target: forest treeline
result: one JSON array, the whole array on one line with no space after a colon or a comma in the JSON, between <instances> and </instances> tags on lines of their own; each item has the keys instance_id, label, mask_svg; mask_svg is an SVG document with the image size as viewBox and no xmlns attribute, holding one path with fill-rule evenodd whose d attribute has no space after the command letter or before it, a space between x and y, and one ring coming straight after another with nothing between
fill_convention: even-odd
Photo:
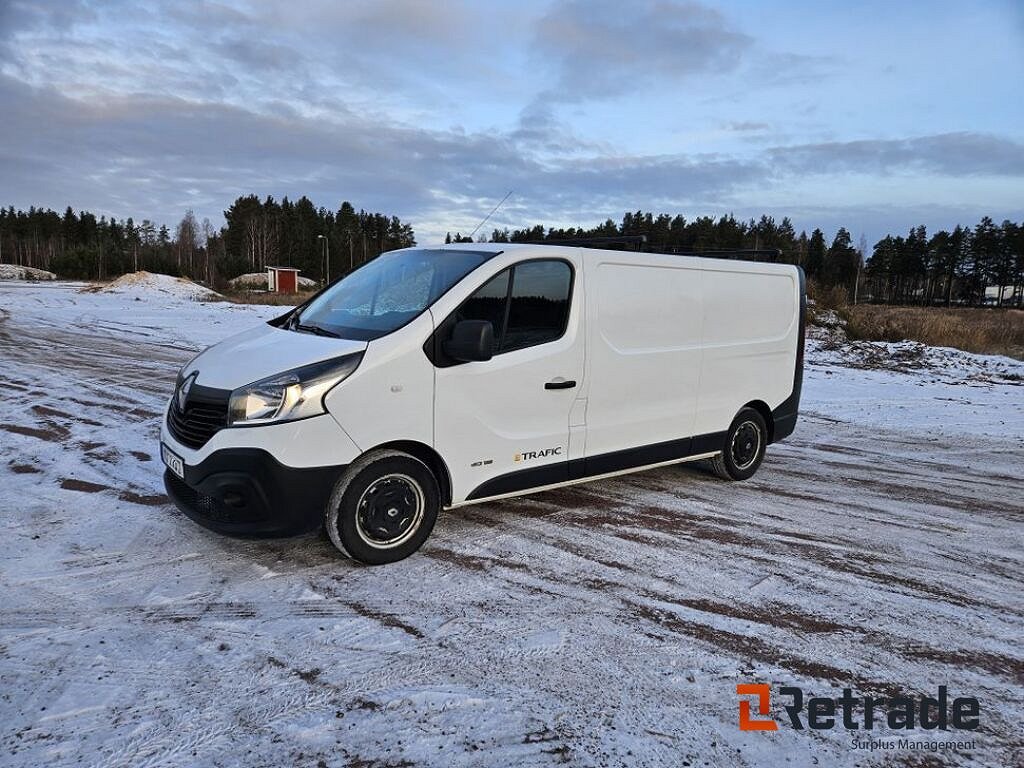
<instances>
[{"instance_id":1,"label":"forest treeline","mask_svg":"<svg viewBox=\"0 0 1024 768\"><path fill-rule=\"evenodd\" d=\"M778 222L770 216L742 221L730 215L714 218L706 215L689 220L682 216L639 211L625 214L620 224L610 219L593 228L546 228L540 225L517 230L495 229L487 239L493 242L553 241L578 238L646 236L645 250L673 252L701 252L721 250L780 249L782 261L800 265L817 288L842 292L850 300L905 304L957 304L978 305L986 302L986 288L998 287L998 291L989 290L989 303L1021 305L1024 292L1024 226L1007 220L998 225L986 216L974 227L959 226L929 235L923 225L910 229L907 235L887 235L869 249L862 235L856 246L848 229L841 227L829 241L821 229L797 233L788 217ZM456 242L467 239L458 234L447 239Z\"/></svg>"},{"instance_id":2,"label":"forest treeline","mask_svg":"<svg viewBox=\"0 0 1024 768\"><path fill-rule=\"evenodd\" d=\"M307 198L279 200L251 195L237 198L224 213L225 225L215 228L208 219L198 222L190 210L172 230L148 220L106 218L68 208L63 215L48 209L0 209L0 261L50 270L65 278L104 279L140 269L188 276L215 285L231 277L277 265L296 267L315 281L327 277L330 256L330 277L336 277L388 250L415 245L414 229L394 216L358 210L346 201L335 211L316 206ZM797 233L789 218L736 219L733 215L687 219L681 215L627 212L619 223L610 219L592 228L551 228L540 225L516 230L496 229L479 239L495 242L555 241L576 238L646 236L648 250L700 252L737 249L780 249L783 261L801 265L815 286L865 301L908 304L983 304L988 287L991 302L1021 304L1024 291L1024 226L1007 220L998 225L988 216L972 227L961 226L928 234L924 226L912 227L906 235L888 235L869 248L862 235L855 245L849 230L841 228L829 239L821 229ZM465 242L470 239L457 234L446 241Z\"/></svg>"},{"instance_id":3,"label":"forest treeline","mask_svg":"<svg viewBox=\"0 0 1024 768\"><path fill-rule=\"evenodd\" d=\"M214 285L241 274L258 271L274 265L299 267L303 275L319 281L327 277L329 256L331 277L344 273L386 251L416 244L413 228L396 217L354 209L352 204L344 201L337 211L315 206L308 198L275 200L251 195L237 198L224 213L226 224L215 228L207 218L200 223L189 210L173 230L148 220L106 218L68 207L62 215L50 209L31 208L27 211L0 208L0 263L11 263L48 270L67 278L104 280L139 269L189 277Z\"/></svg>"}]
</instances>

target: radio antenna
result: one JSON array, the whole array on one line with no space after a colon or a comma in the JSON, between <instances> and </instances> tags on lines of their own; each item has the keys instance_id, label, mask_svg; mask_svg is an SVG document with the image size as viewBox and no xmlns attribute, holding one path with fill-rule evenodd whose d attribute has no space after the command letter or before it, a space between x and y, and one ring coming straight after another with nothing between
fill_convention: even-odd
<instances>
[{"instance_id":1,"label":"radio antenna","mask_svg":"<svg viewBox=\"0 0 1024 768\"><path fill-rule=\"evenodd\" d=\"M508 192L494 208L492 209L469 235L471 239L475 234L505 202L510 197L514 190L509 190Z\"/></svg>"}]
</instances>

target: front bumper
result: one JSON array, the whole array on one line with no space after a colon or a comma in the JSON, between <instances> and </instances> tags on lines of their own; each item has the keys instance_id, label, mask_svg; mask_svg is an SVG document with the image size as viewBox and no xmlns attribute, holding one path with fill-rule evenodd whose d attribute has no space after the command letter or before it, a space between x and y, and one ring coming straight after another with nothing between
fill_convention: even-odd
<instances>
[{"instance_id":1,"label":"front bumper","mask_svg":"<svg viewBox=\"0 0 1024 768\"><path fill-rule=\"evenodd\" d=\"M163 421L160 440L184 462L184 480L165 471L164 482L168 495L182 512L205 527L228 535L249 536L286 536L314 530L319 526L333 488L344 469L360 455L360 451L331 415L326 414L307 419L255 427L223 428L216 432L202 448L194 449L179 442L169 430L166 415Z\"/></svg>"},{"instance_id":2,"label":"front bumper","mask_svg":"<svg viewBox=\"0 0 1024 768\"><path fill-rule=\"evenodd\" d=\"M166 469L163 482L169 497L184 514L206 528L229 535L261 537L294 535L315 530L320 524L332 490L346 465L300 468L286 467L264 450L252 448L229 448L215 451L197 465L186 465L184 481Z\"/></svg>"}]
</instances>

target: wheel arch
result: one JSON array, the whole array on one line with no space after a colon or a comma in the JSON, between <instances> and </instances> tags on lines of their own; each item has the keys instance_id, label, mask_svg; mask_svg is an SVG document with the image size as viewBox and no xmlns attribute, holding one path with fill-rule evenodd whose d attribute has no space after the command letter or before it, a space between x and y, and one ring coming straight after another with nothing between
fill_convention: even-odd
<instances>
[{"instance_id":1,"label":"wheel arch","mask_svg":"<svg viewBox=\"0 0 1024 768\"><path fill-rule=\"evenodd\" d=\"M760 400L754 400L745 404L740 410L744 408L751 408L758 412L762 417L765 423L767 431L767 444L774 442L774 421L771 410L765 402Z\"/></svg>"},{"instance_id":2,"label":"wheel arch","mask_svg":"<svg viewBox=\"0 0 1024 768\"><path fill-rule=\"evenodd\" d=\"M379 450L394 450L406 453L420 460L430 468L438 482L442 507L450 505L452 497L452 483L450 473L445 462L433 448L421 442L410 440L398 440L376 445L367 452Z\"/></svg>"}]
</instances>

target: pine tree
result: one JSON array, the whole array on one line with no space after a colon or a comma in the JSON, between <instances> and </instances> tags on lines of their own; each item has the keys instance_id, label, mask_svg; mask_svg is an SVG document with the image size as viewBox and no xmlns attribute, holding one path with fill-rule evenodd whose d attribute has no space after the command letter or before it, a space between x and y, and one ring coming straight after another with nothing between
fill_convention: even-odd
<instances>
[{"instance_id":1,"label":"pine tree","mask_svg":"<svg viewBox=\"0 0 1024 768\"><path fill-rule=\"evenodd\" d=\"M805 270L809 278L816 278L821 274L825 266L826 248L824 235L821 230L816 228L812 232L808 245Z\"/></svg>"},{"instance_id":2,"label":"pine tree","mask_svg":"<svg viewBox=\"0 0 1024 768\"><path fill-rule=\"evenodd\" d=\"M852 246L852 239L849 232L844 227L840 227L827 254L824 276L827 282L832 285L841 286L852 293L853 282L856 276L857 266L857 256L856 251Z\"/></svg>"},{"instance_id":3,"label":"pine tree","mask_svg":"<svg viewBox=\"0 0 1024 768\"><path fill-rule=\"evenodd\" d=\"M993 281L994 266L1001 247L1001 232L995 225L990 217L986 216L976 226L970 239L970 250L972 262L970 271L969 292L974 302L981 306L985 296L985 287Z\"/></svg>"}]
</instances>

